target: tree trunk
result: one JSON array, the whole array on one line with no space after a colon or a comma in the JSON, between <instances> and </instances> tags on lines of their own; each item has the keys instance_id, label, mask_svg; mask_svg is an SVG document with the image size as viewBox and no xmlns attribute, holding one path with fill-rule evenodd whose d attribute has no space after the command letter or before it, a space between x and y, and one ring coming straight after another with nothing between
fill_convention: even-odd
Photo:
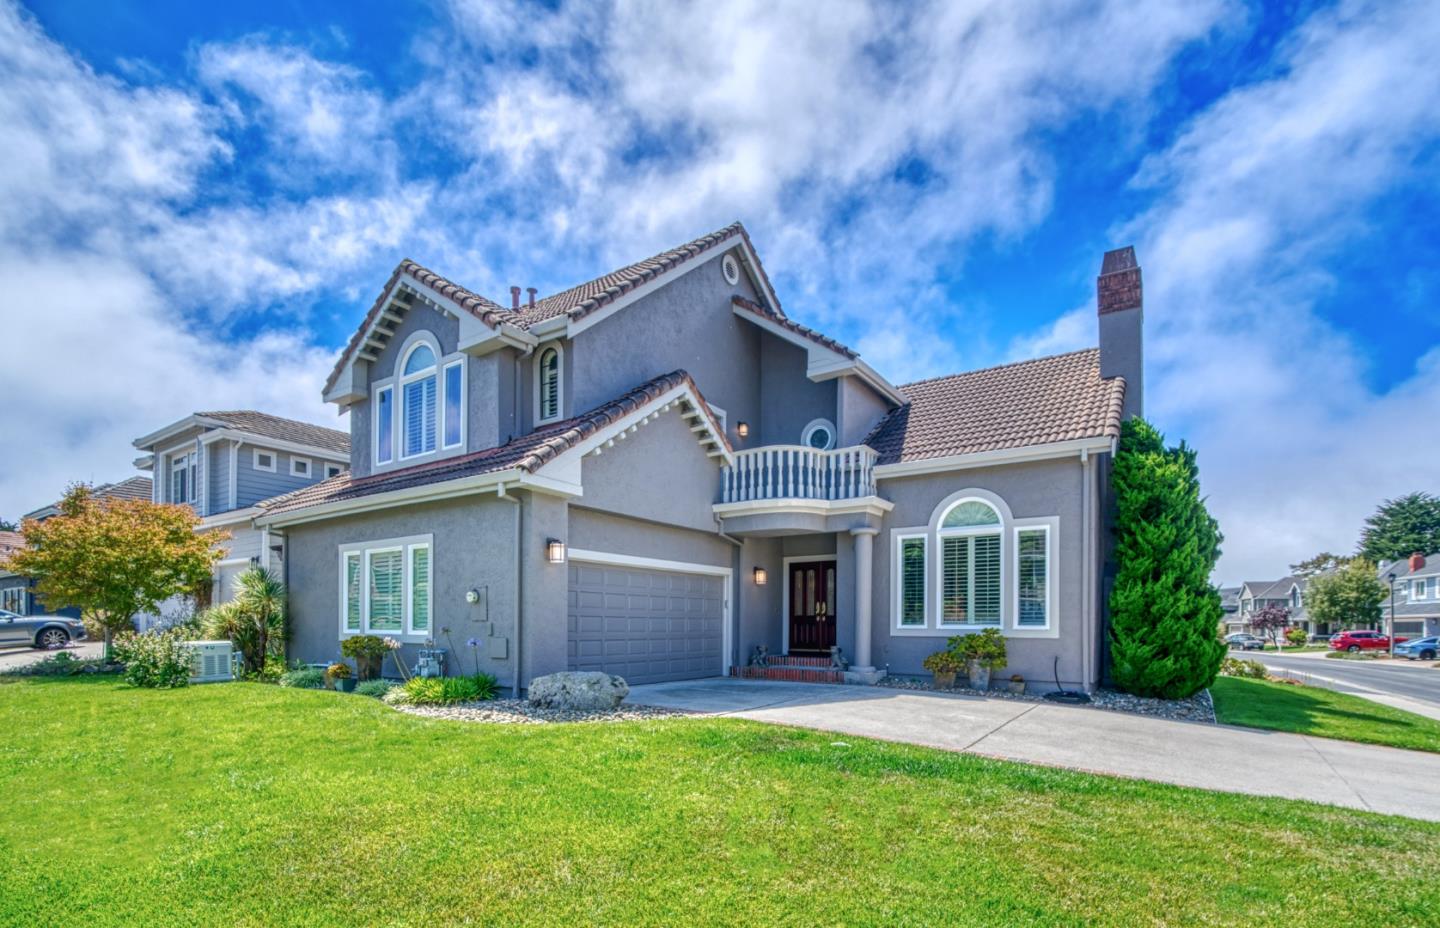
<instances>
[{"instance_id":1,"label":"tree trunk","mask_svg":"<svg viewBox=\"0 0 1440 928\"><path fill-rule=\"evenodd\" d=\"M108 624L103 627L103 658L106 663L110 662L112 654L112 645L113 633Z\"/></svg>"}]
</instances>

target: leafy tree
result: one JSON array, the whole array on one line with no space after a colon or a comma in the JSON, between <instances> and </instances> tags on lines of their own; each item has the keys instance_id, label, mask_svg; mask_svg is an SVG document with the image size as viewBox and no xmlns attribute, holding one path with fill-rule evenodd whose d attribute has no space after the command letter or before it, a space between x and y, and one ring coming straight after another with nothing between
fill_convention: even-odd
<instances>
[{"instance_id":1,"label":"leafy tree","mask_svg":"<svg viewBox=\"0 0 1440 928\"><path fill-rule=\"evenodd\" d=\"M1377 577L1375 565L1362 558L1355 558L1335 572L1315 577L1310 581L1306 593L1306 606L1310 619L1320 623L1329 623L1335 627L1373 627L1380 621L1382 613L1381 605L1389 595L1389 588Z\"/></svg>"},{"instance_id":2,"label":"leafy tree","mask_svg":"<svg viewBox=\"0 0 1440 928\"><path fill-rule=\"evenodd\" d=\"M1121 688L1138 695L1175 699L1187 697L1212 684L1225 655L1226 647L1213 633L1223 614L1220 595L1208 580L1219 556L1222 537L1215 519L1207 512L1200 491L1195 452L1184 444L1166 449L1162 435L1144 419L1132 418L1124 423L1112 475L1116 504L1115 534L1118 571L1110 598L1110 650L1113 678Z\"/></svg>"},{"instance_id":3,"label":"leafy tree","mask_svg":"<svg viewBox=\"0 0 1440 928\"><path fill-rule=\"evenodd\" d=\"M235 596L231 601L207 610L201 621L203 632L208 637L229 639L242 654L247 674L261 674L265 671L267 657L283 653L283 645L288 633L287 618L287 592L285 584L270 570L253 566L237 577Z\"/></svg>"},{"instance_id":4,"label":"leafy tree","mask_svg":"<svg viewBox=\"0 0 1440 928\"><path fill-rule=\"evenodd\" d=\"M1372 562L1401 560L1415 553L1429 554L1440 550L1440 498L1421 492L1416 492L1391 500L1387 500L1366 521L1360 538L1359 555Z\"/></svg>"},{"instance_id":5,"label":"leafy tree","mask_svg":"<svg viewBox=\"0 0 1440 928\"><path fill-rule=\"evenodd\" d=\"M212 545L230 536L222 532L196 533L197 515L189 507L125 499L95 499L87 485L77 484L68 488L57 515L40 522L26 519L22 528L27 546L10 556L6 569L35 579L38 596L52 609L74 607L102 627L108 656L114 632L131 629L136 614L156 611L162 601L210 583L213 566L223 554Z\"/></svg>"},{"instance_id":6,"label":"leafy tree","mask_svg":"<svg viewBox=\"0 0 1440 928\"><path fill-rule=\"evenodd\" d=\"M20 531L18 525L13 521L2 518L0 518L0 531L16 532Z\"/></svg>"},{"instance_id":7,"label":"leafy tree","mask_svg":"<svg viewBox=\"0 0 1440 928\"><path fill-rule=\"evenodd\" d=\"M1248 620L1249 625L1259 634L1263 637L1267 637L1278 646L1280 637L1289 625L1290 613L1287 607L1279 605L1268 605L1258 610L1251 615Z\"/></svg>"},{"instance_id":8,"label":"leafy tree","mask_svg":"<svg viewBox=\"0 0 1440 928\"><path fill-rule=\"evenodd\" d=\"M1327 551L1295 564L1290 565L1291 574L1298 577L1307 578L1337 570L1350 561L1351 557L1337 555Z\"/></svg>"}]
</instances>

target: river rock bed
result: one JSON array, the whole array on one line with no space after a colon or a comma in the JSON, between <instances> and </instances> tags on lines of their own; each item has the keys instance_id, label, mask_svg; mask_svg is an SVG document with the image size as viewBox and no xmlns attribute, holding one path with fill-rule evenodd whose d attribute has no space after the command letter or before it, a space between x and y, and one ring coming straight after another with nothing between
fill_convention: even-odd
<instances>
[{"instance_id":1,"label":"river rock bed","mask_svg":"<svg viewBox=\"0 0 1440 928\"><path fill-rule=\"evenodd\" d=\"M680 717L693 714L681 710L634 704L623 704L613 709L593 710L573 710L534 707L527 700L499 699L444 706L421 706L401 705L394 707L400 711L423 717L500 724L538 724L584 722L618 722Z\"/></svg>"},{"instance_id":2,"label":"river rock bed","mask_svg":"<svg viewBox=\"0 0 1440 928\"><path fill-rule=\"evenodd\" d=\"M1190 698L1181 700L1168 700L1139 697L1109 689L1098 689L1091 694L1089 707L1184 721L1193 721L1213 724L1216 720L1212 701L1208 690L1203 690ZM1016 694L1007 690L1005 681L1001 681L996 687L986 691L972 689L960 683L948 690L936 690L928 679L886 676L879 682L879 686L906 690L925 691L998 699L1033 702L1045 701L1039 693Z\"/></svg>"}]
</instances>

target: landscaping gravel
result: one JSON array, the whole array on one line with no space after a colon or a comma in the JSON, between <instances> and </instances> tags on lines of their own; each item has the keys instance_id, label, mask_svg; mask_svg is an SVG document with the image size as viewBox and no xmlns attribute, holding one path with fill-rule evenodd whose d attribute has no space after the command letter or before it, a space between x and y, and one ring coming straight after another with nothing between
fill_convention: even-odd
<instances>
[{"instance_id":1,"label":"landscaping gravel","mask_svg":"<svg viewBox=\"0 0 1440 928\"><path fill-rule=\"evenodd\" d=\"M580 722L609 722L634 721L692 715L687 711L652 706L623 704L615 709L585 710L542 709L530 705L527 700L499 699L488 701L456 704L448 706L395 706L400 711L419 716L463 721L505 724L538 724Z\"/></svg>"},{"instance_id":2,"label":"landscaping gravel","mask_svg":"<svg viewBox=\"0 0 1440 928\"><path fill-rule=\"evenodd\" d=\"M1099 689L1092 693L1089 707L1152 716L1175 720L1204 722L1213 724L1216 720L1212 701L1208 689L1182 700L1167 700L1138 697L1113 690ZM913 678L886 676L876 685L898 689L937 692L997 699L1033 702L1045 701L1041 695L1033 693L1015 694L1006 689L1003 682L999 688L984 691L976 690L960 684L949 690L937 690L926 680Z\"/></svg>"}]
</instances>

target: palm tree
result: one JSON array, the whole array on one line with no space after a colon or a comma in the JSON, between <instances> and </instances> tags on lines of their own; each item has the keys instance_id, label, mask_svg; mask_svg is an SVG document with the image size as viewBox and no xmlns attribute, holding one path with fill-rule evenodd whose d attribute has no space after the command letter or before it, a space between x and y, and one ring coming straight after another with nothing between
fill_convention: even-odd
<instances>
[{"instance_id":1,"label":"palm tree","mask_svg":"<svg viewBox=\"0 0 1440 928\"><path fill-rule=\"evenodd\" d=\"M203 624L206 636L230 639L243 654L246 671L250 673L262 673L271 648L287 639L287 591L285 585L273 571L253 566L237 577L235 598L206 612Z\"/></svg>"}]
</instances>

